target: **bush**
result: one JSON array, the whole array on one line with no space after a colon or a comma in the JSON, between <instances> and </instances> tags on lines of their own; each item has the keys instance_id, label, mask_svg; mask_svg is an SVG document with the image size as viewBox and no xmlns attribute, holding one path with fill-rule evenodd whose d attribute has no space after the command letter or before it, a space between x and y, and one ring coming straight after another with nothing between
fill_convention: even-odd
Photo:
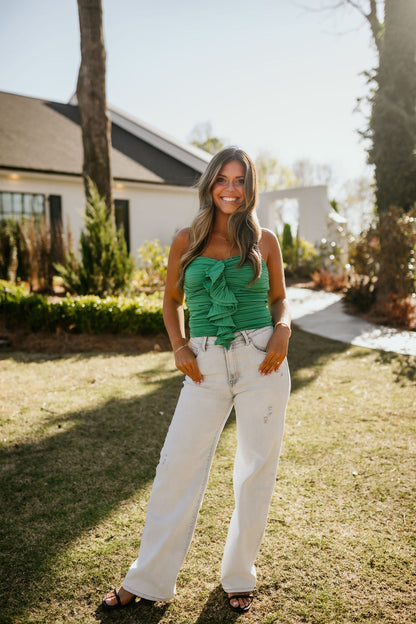
<instances>
[{"instance_id":1,"label":"bush","mask_svg":"<svg viewBox=\"0 0 416 624\"><path fill-rule=\"evenodd\" d=\"M343 273L342 252L341 248L335 240L329 240L325 238L322 238L319 245L318 255L319 257L319 265L320 269L329 273L336 274Z\"/></svg>"},{"instance_id":2,"label":"bush","mask_svg":"<svg viewBox=\"0 0 416 624\"><path fill-rule=\"evenodd\" d=\"M13 282L20 280L29 282L33 290L51 290L54 271L53 261L62 260L64 253L64 243L61 229L55 228L53 238L48 228L44 217L40 219L31 218L18 221L11 218L2 220L0 224L0 278Z\"/></svg>"},{"instance_id":3,"label":"bush","mask_svg":"<svg viewBox=\"0 0 416 624\"><path fill-rule=\"evenodd\" d=\"M400 298L405 298L415 292L416 282L416 208L406 213L393 205L387 212L380 215L377 230L378 244L377 248L378 274L378 287L383 299L388 298L392 295L396 295Z\"/></svg>"},{"instance_id":4,"label":"bush","mask_svg":"<svg viewBox=\"0 0 416 624\"><path fill-rule=\"evenodd\" d=\"M374 305L376 301L377 291L377 279L366 276L351 276L345 291L344 299L347 303L352 305L358 312L368 312Z\"/></svg>"},{"instance_id":5,"label":"bush","mask_svg":"<svg viewBox=\"0 0 416 624\"><path fill-rule=\"evenodd\" d=\"M347 278L345 274L339 275L329 272L324 269L320 269L312 273L311 277L315 287L331 292L343 291L347 282Z\"/></svg>"},{"instance_id":6,"label":"bush","mask_svg":"<svg viewBox=\"0 0 416 624\"><path fill-rule=\"evenodd\" d=\"M349 252L349 260L352 272L344 299L360 311L372 310L378 315L396 323L408 326L413 324L415 298L414 294L416 283L416 210L405 213L395 207L391 207L386 213L380 216L378 223L374 224L365 232L351 242Z\"/></svg>"},{"instance_id":7,"label":"bush","mask_svg":"<svg viewBox=\"0 0 416 624\"><path fill-rule=\"evenodd\" d=\"M162 298L156 294L151 296L143 295L134 298L118 297L107 297L103 299L96 296L67 297L57 302L51 302L44 296L36 294L29 294L22 288L8 288L8 284L0 281L0 311L8 326L22 325L33 331L55 331L59 329L76 333L134 333L143 335L160 333L165 331L162 310Z\"/></svg>"},{"instance_id":8,"label":"bush","mask_svg":"<svg viewBox=\"0 0 416 624\"><path fill-rule=\"evenodd\" d=\"M318 254L313 244L297 236L294 240L291 232L291 228L289 224L285 224L282 235L280 238L280 242L286 275L289 277L304 278L310 277L313 272L317 269L319 263Z\"/></svg>"},{"instance_id":9,"label":"bush","mask_svg":"<svg viewBox=\"0 0 416 624\"><path fill-rule=\"evenodd\" d=\"M138 250L138 255L141 265L140 269L134 272L133 279L133 284L137 289L152 292L163 289L165 284L170 246L161 246L158 239L151 241L146 241Z\"/></svg>"},{"instance_id":10,"label":"bush","mask_svg":"<svg viewBox=\"0 0 416 624\"><path fill-rule=\"evenodd\" d=\"M67 255L64 264L56 264L56 270L63 280L65 287L71 292L79 295L92 294L99 296L107 296L123 294L129 291L131 287L131 280L135 265L133 259L128 252L122 229L117 231L112 215L109 215L105 200L101 198L96 187L93 182L89 181L89 195L85 215L85 223L86 231L81 232L80 245L80 261L72 249Z\"/></svg>"}]
</instances>

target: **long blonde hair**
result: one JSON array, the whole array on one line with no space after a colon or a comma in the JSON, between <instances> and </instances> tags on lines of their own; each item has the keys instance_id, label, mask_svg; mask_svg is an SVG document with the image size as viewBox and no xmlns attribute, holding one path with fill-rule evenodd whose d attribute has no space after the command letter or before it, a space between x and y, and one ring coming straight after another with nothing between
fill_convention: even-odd
<instances>
[{"instance_id":1,"label":"long blonde hair","mask_svg":"<svg viewBox=\"0 0 416 624\"><path fill-rule=\"evenodd\" d=\"M250 261L253 266L254 272L253 282L261 275L261 256L259 250L259 242L261 234L261 229L255 211L258 199L258 192L257 177L254 163L243 150L233 147L227 147L216 154L209 163L198 184L200 208L198 214L190 226L190 247L180 260L180 274L179 283L183 285L185 269L194 259L202 253L207 244L213 229L215 217L215 207L212 196L212 188L222 167L231 160L240 162L244 170L244 189L245 199L243 203L230 217L228 221L228 232L231 246L237 245L240 257L238 266L242 266L246 261Z\"/></svg>"}]
</instances>

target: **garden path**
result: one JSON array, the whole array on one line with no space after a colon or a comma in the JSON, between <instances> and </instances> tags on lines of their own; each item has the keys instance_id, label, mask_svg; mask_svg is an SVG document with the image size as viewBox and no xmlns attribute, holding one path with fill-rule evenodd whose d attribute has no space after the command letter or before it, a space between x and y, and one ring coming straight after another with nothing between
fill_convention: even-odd
<instances>
[{"instance_id":1,"label":"garden path","mask_svg":"<svg viewBox=\"0 0 416 624\"><path fill-rule=\"evenodd\" d=\"M313 290L306 288L292 286L287 288L287 295L294 324L303 330L315 334L359 346L409 355L416 355L416 332L397 329L369 322L359 317L348 314L344 311L344 306L341 294Z\"/></svg>"}]
</instances>

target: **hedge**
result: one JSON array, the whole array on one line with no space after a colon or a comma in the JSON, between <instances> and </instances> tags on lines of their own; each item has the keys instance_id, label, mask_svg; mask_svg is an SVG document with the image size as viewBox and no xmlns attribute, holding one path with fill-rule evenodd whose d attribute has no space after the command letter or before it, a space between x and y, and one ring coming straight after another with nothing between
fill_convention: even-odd
<instances>
[{"instance_id":1,"label":"hedge","mask_svg":"<svg viewBox=\"0 0 416 624\"><path fill-rule=\"evenodd\" d=\"M77 297L67 297L55 302L49 301L45 296L37 294L27 294L23 288L4 286L5 282L0 282L0 314L5 320L7 326L25 326L32 331L54 331L58 328L76 333L134 333L144 335L155 334L165 332L162 310L162 301L160 295L141 295L135 298L119 297L113 297L101 298L91 295Z\"/></svg>"}]
</instances>

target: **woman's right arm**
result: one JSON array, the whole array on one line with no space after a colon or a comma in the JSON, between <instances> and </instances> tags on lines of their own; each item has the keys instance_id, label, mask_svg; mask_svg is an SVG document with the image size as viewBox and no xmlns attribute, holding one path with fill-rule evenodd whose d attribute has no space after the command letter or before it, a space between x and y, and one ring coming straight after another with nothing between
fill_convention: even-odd
<instances>
[{"instance_id":1,"label":"woman's right arm","mask_svg":"<svg viewBox=\"0 0 416 624\"><path fill-rule=\"evenodd\" d=\"M169 255L165 290L163 304L163 313L164 321L174 353L176 367L182 372L187 375L196 383L201 383L203 379L192 350L187 346L187 342L185 328L183 304L184 298L184 291L178 284L180 272L180 259L187 250L189 246L189 229L185 229L180 231L173 240Z\"/></svg>"}]
</instances>

